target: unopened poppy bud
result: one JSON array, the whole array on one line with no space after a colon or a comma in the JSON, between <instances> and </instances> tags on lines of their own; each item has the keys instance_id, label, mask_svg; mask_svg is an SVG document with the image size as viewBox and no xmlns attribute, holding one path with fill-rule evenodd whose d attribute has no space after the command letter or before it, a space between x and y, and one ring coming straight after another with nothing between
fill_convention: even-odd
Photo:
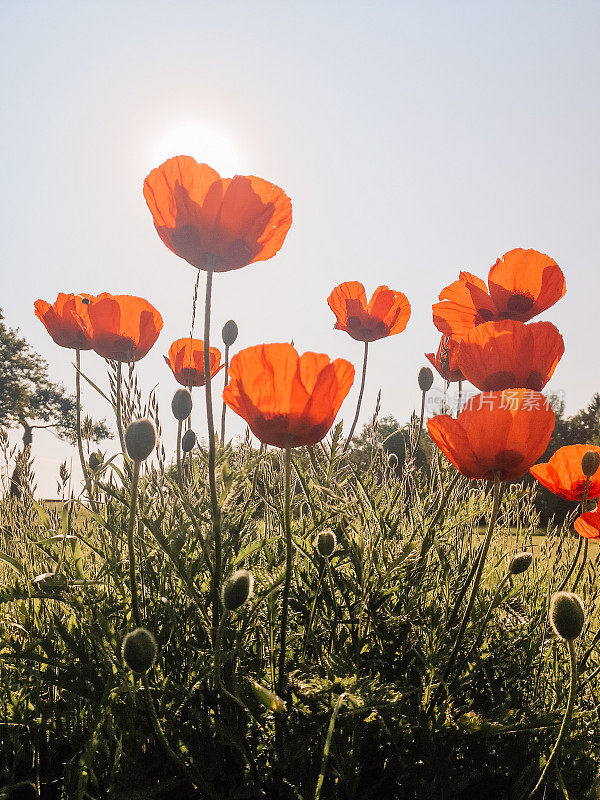
<instances>
[{"instance_id":1,"label":"unopened poppy bud","mask_svg":"<svg viewBox=\"0 0 600 800\"><path fill-rule=\"evenodd\" d=\"M94 472L99 469L103 462L103 455L99 452L92 452L89 457L89 465L90 469Z\"/></svg>"},{"instance_id":2,"label":"unopened poppy bud","mask_svg":"<svg viewBox=\"0 0 600 800\"><path fill-rule=\"evenodd\" d=\"M174 417L178 420L182 421L188 418L192 409L192 399L191 394L188 389L183 388L177 390L174 395L172 401L171 406Z\"/></svg>"},{"instance_id":3,"label":"unopened poppy bud","mask_svg":"<svg viewBox=\"0 0 600 800\"><path fill-rule=\"evenodd\" d=\"M329 530L321 532L317 535L316 544L317 549L320 555L328 558L333 552L337 543L335 534Z\"/></svg>"},{"instance_id":4,"label":"unopened poppy bud","mask_svg":"<svg viewBox=\"0 0 600 800\"><path fill-rule=\"evenodd\" d=\"M192 450L196 443L196 435L194 431L189 428L184 434L181 441L181 445L183 453L188 453Z\"/></svg>"},{"instance_id":5,"label":"unopened poppy bud","mask_svg":"<svg viewBox=\"0 0 600 800\"><path fill-rule=\"evenodd\" d=\"M577 594L561 591L554 594L551 600L550 606L549 617L551 624L557 635L566 640L572 640L578 638L581 633L585 619L585 613L582 601Z\"/></svg>"},{"instance_id":6,"label":"unopened poppy bud","mask_svg":"<svg viewBox=\"0 0 600 800\"><path fill-rule=\"evenodd\" d=\"M237 338L238 334L238 329L237 325L234 320L228 320L223 327L222 332L222 337L223 343L227 346L233 345Z\"/></svg>"},{"instance_id":7,"label":"unopened poppy bud","mask_svg":"<svg viewBox=\"0 0 600 800\"><path fill-rule=\"evenodd\" d=\"M155 661L157 653L157 644L155 639L151 632L144 628L138 628L124 636L122 647L122 657L127 666L133 671L137 673L143 673L152 667Z\"/></svg>"},{"instance_id":8,"label":"unopened poppy bud","mask_svg":"<svg viewBox=\"0 0 600 800\"><path fill-rule=\"evenodd\" d=\"M522 552L514 555L509 566L509 572L511 575L515 575L523 573L530 567L533 559L533 554L530 552Z\"/></svg>"},{"instance_id":9,"label":"unopened poppy bud","mask_svg":"<svg viewBox=\"0 0 600 800\"><path fill-rule=\"evenodd\" d=\"M242 569L235 572L224 582L222 589L222 602L224 607L229 611L233 611L241 607L249 598L252 595L254 580L252 573L247 570Z\"/></svg>"},{"instance_id":10,"label":"unopened poppy bud","mask_svg":"<svg viewBox=\"0 0 600 800\"><path fill-rule=\"evenodd\" d=\"M128 426L125 433L125 442L128 455L134 461L141 462L148 458L156 445L156 431L153 423L148 418L143 418L131 422Z\"/></svg>"},{"instance_id":11,"label":"unopened poppy bud","mask_svg":"<svg viewBox=\"0 0 600 800\"><path fill-rule=\"evenodd\" d=\"M600 466L600 453L595 450L587 450L582 458L581 467L583 472L586 477L592 477Z\"/></svg>"},{"instance_id":12,"label":"unopened poppy bud","mask_svg":"<svg viewBox=\"0 0 600 800\"><path fill-rule=\"evenodd\" d=\"M426 392L430 389L433 383L433 374L432 370L428 367L422 367L419 372L418 377L418 384L422 392Z\"/></svg>"},{"instance_id":13,"label":"unopened poppy bud","mask_svg":"<svg viewBox=\"0 0 600 800\"><path fill-rule=\"evenodd\" d=\"M253 693L258 702L262 704L266 708L276 713L283 713L286 709L286 704L278 695L262 686L253 680L250 680L250 685Z\"/></svg>"}]
</instances>

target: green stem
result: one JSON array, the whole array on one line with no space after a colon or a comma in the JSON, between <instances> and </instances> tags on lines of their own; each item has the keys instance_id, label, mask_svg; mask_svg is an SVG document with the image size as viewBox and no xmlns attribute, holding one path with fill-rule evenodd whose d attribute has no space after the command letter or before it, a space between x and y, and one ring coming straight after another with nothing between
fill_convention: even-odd
<instances>
[{"instance_id":1,"label":"green stem","mask_svg":"<svg viewBox=\"0 0 600 800\"><path fill-rule=\"evenodd\" d=\"M181 453L181 449L182 429L183 421L179 419L178 423L177 438L176 454L177 452L177 470L178 480L180 487L183 492L183 477L182 472Z\"/></svg>"},{"instance_id":2,"label":"green stem","mask_svg":"<svg viewBox=\"0 0 600 800\"><path fill-rule=\"evenodd\" d=\"M365 386L368 352L368 342L364 342L364 353L362 373L361 383L355 416L347 439L342 452L345 453L350 444L358 421L363 395Z\"/></svg>"},{"instance_id":3,"label":"green stem","mask_svg":"<svg viewBox=\"0 0 600 800\"><path fill-rule=\"evenodd\" d=\"M460 476L460 472L456 471L449 483L442 497L436 512L428 526L426 532L424 533L422 545L415 571L417 577L416 584L420 585L422 578L421 574L424 568L424 559L433 542L435 528L454 488Z\"/></svg>"},{"instance_id":4,"label":"green stem","mask_svg":"<svg viewBox=\"0 0 600 800\"><path fill-rule=\"evenodd\" d=\"M320 771L315 791L314 800L320 800L321 792L326 772L330 749L336 721L346 694L344 691L338 698L333 711L330 721L323 753Z\"/></svg>"},{"instance_id":5,"label":"green stem","mask_svg":"<svg viewBox=\"0 0 600 800\"><path fill-rule=\"evenodd\" d=\"M116 378L116 418L117 428L122 452L125 458L126 456L126 450L122 419L122 364L119 360L117 363Z\"/></svg>"},{"instance_id":6,"label":"green stem","mask_svg":"<svg viewBox=\"0 0 600 800\"><path fill-rule=\"evenodd\" d=\"M565 588L577 564L583 543L583 537L579 537L579 540L575 556L568 571L557 590L562 592ZM590 478L586 476L586 480L581 505L582 513L585 513L589 489L589 482ZM584 560L582 567L577 576L573 591L579 579L587 557L587 539Z\"/></svg>"},{"instance_id":7,"label":"green stem","mask_svg":"<svg viewBox=\"0 0 600 800\"><path fill-rule=\"evenodd\" d=\"M588 539L586 538L584 542L583 551L583 556L579 570L573 584L571 591L575 592L579 581L583 574L587 560L588 554Z\"/></svg>"},{"instance_id":8,"label":"green stem","mask_svg":"<svg viewBox=\"0 0 600 800\"><path fill-rule=\"evenodd\" d=\"M290 504L291 506L291 447L286 447L284 451L284 523L285 545L286 565L282 607L280 645L276 694L283 698L285 675L286 643L288 608L292 566L292 545Z\"/></svg>"},{"instance_id":9,"label":"green stem","mask_svg":"<svg viewBox=\"0 0 600 800\"><path fill-rule=\"evenodd\" d=\"M507 573L500 582L496 591L491 601L483 620L478 634L475 640L459 664L456 672L460 673L467 662L471 655L476 649L482 638L486 627L497 601L503 590L507 582L510 580L511 574Z\"/></svg>"},{"instance_id":10,"label":"green stem","mask_svg":"<svg viewBox=\"0 0 600 800\"><path fill-rule=\"evenodd\" d=\"M222 564L221 524L216 482L216 453L210 367L210 329L213 270L211 266L207 271L205 306L204 333L204 354L205 394L206 398L209 456L208 465L211 507L212 525L214 544L214 568L212 584L213 625L215 633L218 627L220 615L220 588ZM216 640L216 635L212 637Z\"/></svg>"},{"instance_id":11,"label":"green stem","mask_svg":"<svg viewBox=\"0 0 600 800\"><path fill-rule=\"evenodd\" d=\"M139 609L137 591L136 568L135 551L133 534L135 525L137 498L137 492L140 468L140 461L133 461L133 471L131 483L131 494L130 513L128 529L129 569L130 583L130 587L132 602L132 614L136 627L141 627L141 621Z\"/></svg>"},{"instance_id":12,"label":"green stem","mask_svg":"<svg viewBox=\"0 0 600 800\"><path fill-rule=\"evenodd\" d=\"M577 664L574 641L571 639L566 641L569 649L570 667L570 685L567 705L560 730L556 741L552 751L536 785L527 797L527 800L531 800L536 794L542 785L549 770L558 752L567 733L573 710L576 697L576 691L578 676Z\"/></svg>"},{"instance_id":13,"label":"green stem","mask_svg":"<svg viewBox=\"0 0 600 800\"><path fill-rule=\"evenodd\" d=\"M226 413L226 405L224 400L222 404L221 425L221 445L224 446L225 442L225 435ZM225 345L224 378L224 389L227 385L228 379L229 353L229 345Z\"/></svg>"},{"instance_id":14,"label":"green stem","mask_svg":"<svg viewBox=\"0 0 600 800\"><path fill-rule=\"evenodd\" d=\"M76 428L78 451L87 493L92 509L96 514L98 510L94 498L91 483L83 450L81 430L81 395L80 372L81 362L80 349L76 348Z\"/></svg>"}]
</instances>

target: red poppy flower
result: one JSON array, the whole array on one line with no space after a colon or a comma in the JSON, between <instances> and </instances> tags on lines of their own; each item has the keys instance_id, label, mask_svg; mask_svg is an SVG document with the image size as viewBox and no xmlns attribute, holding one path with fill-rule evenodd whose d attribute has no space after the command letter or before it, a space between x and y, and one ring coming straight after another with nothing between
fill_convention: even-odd
<instances>
[{"instance_id":1,"label":"red poppy flower","mask_svg":"<svg viewBox=\"0 0 600 800\"><path fill-rule=\"evenodd\" d=\"M584 513L577 518L574 523L574 528L581 537L588 539L600 539L600 510Z\"/></svg>"},{"instance_id":2,"label":"red poppy flower","mask_svg":"<svg viewBox=\"0 0 600 800\"><path fill-rule=\"evenodd\" d=\"M166 161L147 176L144 182L144 196L151 212L157 232L164 243L173 252L199 269L222 272L240 268L256 261L270 259L281 248L292 221L291 200L280 188L258 177L237 175L233 178L223 179L216 171L205 164L199 164L190 156L177 156Z\"/></svg>"},{"instance_id":3,"label":"red poppy flower","mask_svg":"<svg viewBox=\"0 0 600 800\"><path fill-rule=\"evenodd\" d=\"M553 259L535 250L516 248L497 260L488 275L488 286L479 278L467 272L461 272L458 280L443 289L439 296L440 302L433 305L433 322L442 333L460 338L476 325L493 320L511 319L525 322L555 304L564 294L566 290L564 275Z\"/></svg>"},{"instance_id":4,"label":"red poppy flower","mask_svg":"<svg viewBox=\"0 0 600 800\"><path fill-rule=\"evenodd\" d=\"M386 286L377 287L368 305L364 286L356 281L342 283L336 287L328 298L328 303L336 317L335 329L346 331L351 336L358 341L369 342L402 332L406 327L412 310L405 294L390 289Z\"/></svg>"},{"instance_id":5,"label":"red poppy flower","mask_svg":"<svg viewBox=\"0 0 600 800\"><path fill-rule=\"evenodd\" d=\"M161 315L147 300L135 296L123 295L114 296L105 292L92 299L87 309L88 313L87 329L94 351L105 358L123 362L137 361L144 357L155 343L162 328L163 323ZM80 326L84 329L84 320L78 316Z\"/></svg>"},{"instance_id":6,"label":"red poppy flower","mask_svg":"<svg viewBox=\"0 0 600 800\"><path fill-rule=\"evenodd\" d=\"M187 337L174 341L169 350L169 355L163 357L171 369L177 381L184 386L204 386L206 381L204 369L204 341ZM210 365L211 379L224 365L220 366L221 352L216 348L210 346Z\"/></svg>"},{"instance_id":7,"label":"red poppy flower","mask_svg":"<svg viewBox=\"0 0 600 800\"><path fill-rule=\"evenodd\" d=\"M315 444L326 435L354 380L354 367L344 359L330 360L327 355L311 352L307 352L300 356L292 345L275 343L246 348L233 356L229 369L229 382L223 393L224 402L246 421L256 437L264 443L283 448Z\"/></svg>"},{"instance_id":8,"label":"red poppy flower","mask_svg":"<svg viewBox=\"0 0 600 800\"><path fill-rule=\"evenodd\" d=\"M514 389L501 392L487 392L471 398L455 420L447 415L439 415L429 420L427 425L431 438L462 474L469 478L492 480L497 472L502 481L513 481L521 478L546 449L555 423L555 418L546 398L538 392L526 389Z\"/></svg>"},{"instance_id":9,"label":"red poppy flower","mask_svg":"<svg viewBox=\"0 0 600 800\"><path fill-rule=\"evenodd\" d=\"M71 294L59 293L56 300L52 305L41 299L36 300L34 304L35 314L42 322L55 343L63 347L82 350L91 350L92 345L86 330L88 315L86 301L93 299L91 295L83 293L77 294ZM82 319L84 324L82 329L76 314Z\"/></svg>"},{"instance_id":10,"label":"red poppy flower","mask_svg":"<svg viewBox=\"0 0 600 800\"><path fill-rule=\"evenodd\" d=\"M512 388L527 388L540 391L548 382L564 352L563 339L556 327L550 322L539 322L526 325L521 322L510 320L501 320L478 325L467 332L460 342L457 360L466 379L482 391L494 391Z\"/></svg>"},{"instance_id":11,"label":"red poppy flower","mask_svg":"<svg viewBox=\"0 0 600 800\"><path fill-rule=\"evenodd\" d=\"M558 449L548 462L535 465L530 470L531 474L544 486L552 492L570 501L582 501L586 479L582 469L581 462L585 453L590 450L600 453L600 446L578 444L565 446ZM588 498L600 497L600 468L590 478L588 490Z\"/></svg>"},{"instance_id":12,"label":"red poppy flower","mask_svg":"<svg viewBox=\"0 0 600 800\"><path fill-rule=\"evenodd\" d=\"M431 363L442 377L449 383L464 380L464 375L458 367L458 352L459 342L447 336L442 336L436 354L430 353L425 354Z\"/></svg>"}]
</instances>

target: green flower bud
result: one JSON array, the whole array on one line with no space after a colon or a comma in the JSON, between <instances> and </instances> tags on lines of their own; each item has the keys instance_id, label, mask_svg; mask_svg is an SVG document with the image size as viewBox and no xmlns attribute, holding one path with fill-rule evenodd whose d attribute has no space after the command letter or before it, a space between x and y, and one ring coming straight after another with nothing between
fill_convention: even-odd
<instances>
[{"instance_id":1,"label":"green flower bud","mask_svg":"<svg viewBox=\"0 0 600 800\"><path fill-rule=\"evenodd\" d=\"M600 453L595 450L588 450L582 457L581 465L583 473L587 477L593 476L600 466Z\"/></svg>"},{"instance_id":2,"label":"green flower bud","mask_svg":"<svg viewBox=\"0 0 600 800\"><path fill-rule=\"evenodd\" d=\"M515 575L523 573L530 567L533 559L533 554L530 552L522 552L514 555L510 563L508 572L512 575Z\"/></svg>"},{"instance_id":3,"label":"green flower bud","mask_svg":"<svg viewBox=\"0 0 600 800\"><path fill-rule=\"evenodd\" d=\"M103 462L103 454L99 452L92 452L89 457L89 466L91 470L95 472L102 466Z\"/></svg>"},{"instance_id":4,"label":"green flower bud","mask_svg":"<svg viewBox=\"0 0 600 800\"><path fill-rule=\"evenodd\" d=\"M222 602L224 607L229 611L233 611L241 607L249 598L252 595L254 580L253 574L247 570L242 569L235 572L225 581L222 587Z\"/></svg>"},{"instance_id":5,"label":"green flower bud","mask_svg":"<svg viewBox=\"0 0 600 800\"><path fill-rule=\"evenodd\" d=\"M316 546L320 555L327 558L331 556L336 546L337 542L335 534L331 530L326 530L318 533L316 540Z\"/></svg>"},{"instance_id":6,"label":"green flower bud","mask_svg":"<svg viewBox=\"0 0 600 800\"><path fill-rule=\"evenodd\" d=\"M126 665L133 671L137 673L143 673L152 667L155 661L157 653L157 644L153 635L146 628L138 628L124 636L122 647L122 657Z\"/></svg>"},{"instance_id":7,"label":"green flower bud","mask_svg":"<svg viewBox=\"0 0 600 800\"><path fill-rule=\"evenodd\" d=\"M156 431L153 423L148 418L143 418L131 422L128 426L125 433L125 441L127 453L132 460L140 462L146 460L152 452L156 444Z\"/></svg>"},{"instance_id":8,"label":"green flower bud","mask_svg":"<svg viewBox=\"0 0 600 800\"><path fill-rule=\"evenodd\" d=\"M238 329L237 325L234 320L228 320L223 327L222 332L222 337L223 343L227 346L233 345L237 338L238 334Z\"/></svg>"},{"instance_id":9,"label":"green flower bud","mask_svg":"<svg viewBox=\"0 0 600 800\"><path fill-rule=\"evenodd\" d=\"M418 384L422 392L426 392L430 389L433 383L433 378L434 378L432 370L428 367L422 367L419 372L418 377Z\"/></svg>"},{"instance_id":10,"label":"green flower bud","mask_svg":"<svg viewBox=\"0 0 600 800\"><path fill-rule=\"evenodd\" d=\"M196 443L196 435L194 431L189 428L184 434L181 441L181 445L183 453L188 453L192 450Z\"/></svg>"},{"instance_id":11,"label":"green flower bud","mask_svg":"<svg viewBox=\"0 0 600 800\"><path fill-rule=\"evenodd\" d=\"M276 713L283 713L286 709L286 704L278 695L262 686L253 680L250 680L250 685L256 700L266 708Z\"/></svg>"},{"instance_id":12,"label":"green flower bud","mask_svg":"<svg viewBox=\"0 0 600 800\"><path fill-rule=\"evenodd\" d=\"M176 391L173 397L171 405L173 415L177 420L182 421L188 418L192 409L192 396L188 389L182 388Z\"/></svg>"},{"instance_id":13,"label":"green flower bud","mask_svg":"<svg viewBox=\"0 0 600 800\"><path fill-rule=\"evenodd\" d=\"M573 593L561 591L554 594L550 603L549 617L552 627L559 637L566 640L572 640L578 638L581 633L585 619L585 613L583 603L579 596Z\"/></svg>"}]
</instances>

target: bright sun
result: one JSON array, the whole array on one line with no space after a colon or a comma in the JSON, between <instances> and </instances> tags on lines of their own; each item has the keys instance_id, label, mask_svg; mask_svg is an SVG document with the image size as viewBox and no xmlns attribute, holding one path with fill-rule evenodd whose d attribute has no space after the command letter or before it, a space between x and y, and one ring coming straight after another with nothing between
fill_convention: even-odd
<instances>
[{"instance_id":1,"label":"bright sun","mask_svg":"<svg viewBox=\"0 0 600 800\"><path fill-rule=\"evenodd\" d=\"M244 166L242 157L239 149L228 134L210 124L194 121L189 121L174 125L165 131L155 142L151 156L152 163L150 169L157 166L172 156L181 155L189 155L193 157L200 163L205 163L217 170L222 177L231 177L236 174L244 174Z\"/></svg>"}]
</instances>

